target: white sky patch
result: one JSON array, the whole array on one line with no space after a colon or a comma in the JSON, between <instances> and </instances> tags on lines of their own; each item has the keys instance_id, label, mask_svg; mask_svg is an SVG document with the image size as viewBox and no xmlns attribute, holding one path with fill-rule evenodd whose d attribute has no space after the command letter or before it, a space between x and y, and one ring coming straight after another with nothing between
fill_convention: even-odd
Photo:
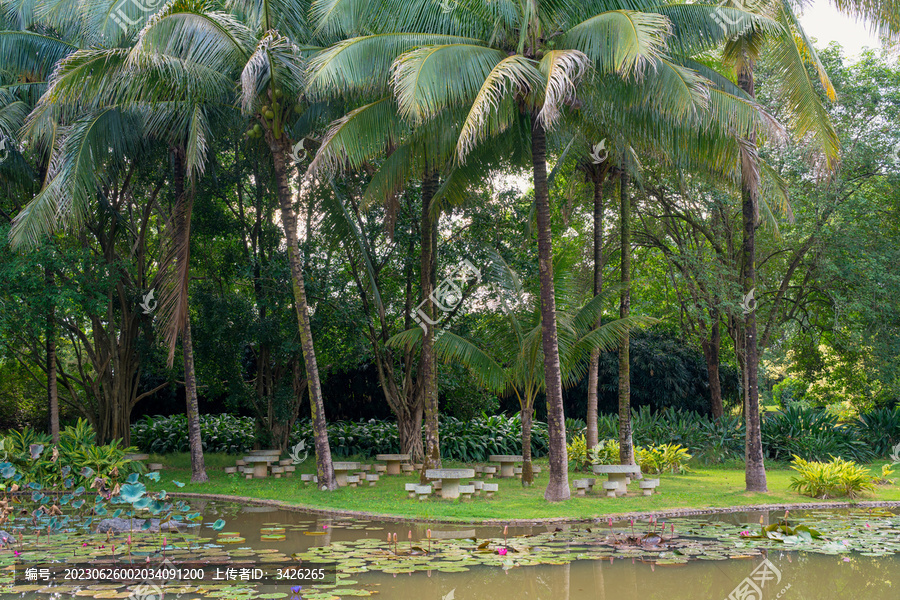
<instances>
[{"instance_id":1,"label":"white sky patch","mask_svg":"<svg viewBox=\"0 0 900 600\"><path fill-rule=\"evenodd\" d=\"M832 41L836 41L843 47L845 56L852 58L858 57L865 47L876 49L882 48L878 35L873 34L868 23L864 21L858 21L853 17L840 13L828 0L814 0L811 6L806 9L800 19L801 24L809 37L816 38L816 46L823 49Z\"/></svg>"}]
</instances>

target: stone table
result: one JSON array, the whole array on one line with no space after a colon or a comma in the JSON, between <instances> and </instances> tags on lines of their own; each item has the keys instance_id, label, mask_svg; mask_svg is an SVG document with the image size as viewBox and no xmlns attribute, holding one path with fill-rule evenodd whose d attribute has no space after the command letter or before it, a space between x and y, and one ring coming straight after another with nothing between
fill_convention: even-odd
<instances>
[{"instance_id":1,"label":"stone table","mask_svg":"<svg viewBox=\"0 0 900 600\"><path fill-rule=\"evenodd\" d=\"M629 480L629 475L638 476L641 472L640 467L636 465L594 465L592 469L595 474L607 474L609 482L615 482L619 485L616 494L620 496L627 492L626 486Z\"/></svg>"},{"instance_id":2,"label":"stone table","mask_svg":"<svg viewBox=\"0 0 900 600\"><path fill-rule=\"evenodd\" d=\"M515 476L514 470L515 464L523 462L523 455L490 455L488 458L489 462L495 462L500 463L500 473L499 477L506 478L510 478Z\"/></svg>"},{"instance_id":3,"label":"stone table","mask_svg":"<svg viewBox=\"0 0 900 600\"><path fill-rule=\"evenodd\" d=\"M430 480L441 480L442 484L441 491L441 497L445 499L454 499L459 497L459 480L473 478L475 474L473 469L459 468L461 469L429 469L425 471L425 477Z\"/></svg>"},{"instance_id":4,"label":"stone table","mask_svg":"<svg viewBox=\"0 0 900 600\"><path fill-rule=\"evenodd\" d=\"M333 462L333 467L335 475L335 479L339 487L344 487L348 485L347 478L351 472L359 471L361 463L359 462L349 461L339 462Z\"/></svg>"},{"instance_id":5,"label":"stone table","mask_svg":"<svg viewBox=\"0 0 900 600\"><path fill-rule=\"evenodd\" d=\"M401 462L410 460L410 454L376 454L376 460L387 463L386 472L387 475L399 475L401 472Z\"/></svg>"},{"instance_id":6,"label":"stone table","mask_svg":"<svg viewBox=\"0 0 900 600\"><path fill-rule=\"evenodd\" d=\"M138 461L145 461L149 459L149 454L141 453L129 453L124 456L125 460Z\"/></svg>"},{"instance_id":7,"label":"stone table","mask_svg":"<svg viewBox=\"0 0 900 600\"><path fill-rule=\"evenodd\" d=\"M243 458L244 462L251 466L252 464L254 478L265 478L268 474L269 465L273 462L277 462L278 458L278 454L274 455L256 454L258 455L248 455Z\"/></svg>"}]
</instances>

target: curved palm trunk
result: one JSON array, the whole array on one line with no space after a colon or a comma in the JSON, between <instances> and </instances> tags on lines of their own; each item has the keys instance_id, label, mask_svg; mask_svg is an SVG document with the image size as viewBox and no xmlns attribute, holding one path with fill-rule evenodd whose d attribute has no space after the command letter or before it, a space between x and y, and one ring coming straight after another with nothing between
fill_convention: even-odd
<instances>
[{"instance_id":1,"label":"curved palm trunk","mask_svg":"<svg viewBox=\"0 0 900 600\"><path fill-rule=\"evenodd\" d=\"M290 173L287 161L291 151L291 146L286 136L282 136L278 141L274 139L271 132L267 132L266 136L272 153L281 217L285 233L292 279L292 287L297 315L301 344L307 376L316 455L318 481L322 489L333 490L338 487L335 480L320 383L312 336L297 234L297 222L290 185Z\"/></svg>"},{"instance_id":2,"label":"curved palm trunk","mask_svg":"<svg viewBox=\"0 0 900 600\"><path fill-rule=\"evenodd\" d=\"M440 468L441 462L439 439L439 417L437 378L434 349L435 325L428 325L424 333L421 350L420 367L424 403L425 433L424 463L421 479L425 482L424 474L426 469ZM421 257L420 270L422 297L426 302L422 307L432 323L436 321L435 308L432 299L435 284L436 260L436 231L437 221L432 215L432 200L437 188L438 174L434 171L430 171L425 174L422 187L421 242Z\"/></svg>"},{"instance_id":3,"label":"curved palm trunk","mask_svg":"<svg viewBox=\"0 0 900 600\"><path fill-rule=\"evenodd\" d=\"M182 333L182 347L183 351L186 401L186 415L188 423L189 445L191 458L192 482L208 482L204 459L200 429L198 404L189 311L186 311ZM178 269L185 279L177 284L185 298L184 302L187 306L187 296L189 292L189 244L192 208L192 201L185 186L185 149L180 147L175 149L174 154L176 205L174 212L175 228L175 248L184 248L184 254L179 258L185 261L183 267ZM174 353L174 338L170 353Z\"/></svg>"},{"instance_id":4,"label":"curved palm trunk","mask_svg":"<svg viewBox=\"0 0 900 600\"><path fill-rule=\"evenodd\" d=\"M199 420L199 413L192 341L190 319L188 315L184 330L182 343L183 348L186 395L186 403L192 474L191 481L196 483L208 481L208 476L205 470L205 461L203 451Z\"/></svg>"},{"instance_id":5,"label":"curved palm trunk","mask_svg":"<svg viewBox=\"0 0 900 600\"><path fill-rule=\"evenodd\" d=\"M759 359L757 341L756 306L745 315L744 357L746 374L746 405L745 409L746 431L745 454L745 483L747 491L767 491L767 483L761 439L761 430L759 404L758 375ZM755 195L750 185L751 177L745 172L742 177L742 205L743 239L742 248L743 270L742 276L744 293L748 293L756 288L755 247L755 233L757 226L757 208ZM752 59L747 58L743 63L743 67L738 75L738 85L749 95L755 98L755 90ZM742 161L742 169L748 169L747 161ZM755 135L750 141L755 144Z\"/></svg>"},{"instance_id":6,"label":"curved palm trunk","mask_svg":"<svg viewBox=\"0 0 900 600\"><path fill-rule=\"evenodd\" d=\"M551 220L546 165L546 140L545 131L536 115L532 115L532 156L535 200L538 234L538 248L541 306L542 350L543 348L549 436L549 481L544 496L547 501L559 501L569 499L570 495L567 470L568 466L560 365L556 322L555 294L553 278Z\"/></svg>"},{"instance_id":7,"label":"curved palm trunk","mask_svg":"<svg viewBox=\"0 0 900 600\"><path fill-rule=\"evenodd\" d=\"M620 464L635 464L632 433L630 398L630 333L626 333L621 340L619 347L618 385ZM628 174L623 170L620 179L620 225L621 279L623 287L620 296L620 318L628 318L630 311L631 253L630 239L631 235L631 201L628 189L629 181Z\"/></svg>"},{"instance_id":8,"label":"curved palm trunk","mask_svg":"<svg viewBox=\"0 0 900 600\"><path fill-rule=\"evenodd\" d=\"M602 293L603 284L602 280L603 258L602 246L603 240L603 200L602 196L603 176L594 172L592 176L593 188L593 213L594 273L593 294L596 296ZM599 362L600 352L598 348L591 351L589 369L586 419L587 423L586 440L588 449L599 444L598 419L598 404ZM598 315L595 328L602 327L602 317Z\"/></svg>"}]
</instances>

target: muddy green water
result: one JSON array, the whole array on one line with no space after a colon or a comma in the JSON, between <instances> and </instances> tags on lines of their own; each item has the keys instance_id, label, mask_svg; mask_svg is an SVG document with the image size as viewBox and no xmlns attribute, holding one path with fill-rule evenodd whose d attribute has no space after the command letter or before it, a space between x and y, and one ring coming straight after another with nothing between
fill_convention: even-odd
<instances>
[{"instance_id":1,"label":"muddy green water","mask_svg":"<svg viewBox=\"0 0 900 600\"><path fill-rule=\"evenodd\" d=\"M900 599L900 561L897 554L867 557L858 552L827 555L775 548L743 558L727 558L720 560L695 560L682 564L656 564L641 557L614 556L591 560L566 559L566 564L513 565L469 565L465 572L442 572L438 569L420 570L411 573L357 572L343 576L354 581L352 585L316 589L307 585L296 595L286 586L257 586L250 591L192 588L168 590L163 600L191 600L203 598L232 598L236 600L272 598L323 600L366 596L388 600L512 600L527 599L556 600L802 600L891 600ZM430 528L434 547L454 545L453 539L475 538L471 548L487 538L498 544L504 540L503 528L387 522L328 517L306 513L192 500L191 506L204 514L204 525L194 532L212 540L206 546L226 548L225 544L216 544L209 524L220 518L226 521L225 531L239 534L246 541L227 547L242 552L289 556L305 552L355 549L359 543L378 552L390 552L394 546L387 543L388 535L397 534L399 552L428 547L427 532ZM542 526L510 528L507 535L511 546L551 535L557 548L570 544L583 552L587 527L593 528L588 538L608 536L607 524L588 524L561 528ZM81 597L125 597L68 588L58 593L51 585L39 591L0 594L5 598L41 600ZM726 515L692 519L733 528L742 523L774 522L783 512L777 514L761 513ZM285 528L284 541L260 541L261 529L275 526ZM893 524L878 530L888 548L897 541ZM616 531L628 531L628 523L617 523ZM131 600L158 600L136 594ZM115 593L129 592L130 588L122 585Z\"/></svg>"}]
</instances>

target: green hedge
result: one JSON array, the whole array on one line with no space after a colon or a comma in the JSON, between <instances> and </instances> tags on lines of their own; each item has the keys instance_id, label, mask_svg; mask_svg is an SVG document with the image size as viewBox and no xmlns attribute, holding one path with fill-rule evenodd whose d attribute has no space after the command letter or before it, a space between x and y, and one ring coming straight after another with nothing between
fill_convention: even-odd
<instances>
[{"instance_id":1,"label":"green hedge","mask_svg":"<svg viewBox=\"0 0 900 600\"><path fill-rule=\"evenodd\" d=\"M463 421L450 417L440 418L440 431L442 456L447 459L469 462L484 462L490 454L517 454L521 452L521 423L518 415L510 418L499 414ZM336 456L358 455L372 457L380 453L396 453L400 451L397 422L372 420L356 422L342 421L328 423L328 429L332 452ZM184 452L188 450L187 424L185 415L145 417L132 426L132 443L147 452L159 453ZM253 446L254 420L249 417L225 415L201 416L201 428L204 450L235 454L247 451ZM532 430L532 455L538 457L546 455L548 448L548 434L546 424L535 421ZM292 445L304 440L311 450L313 445L312 426L310 420L300 420L295 426L291 439Z\"/></svg>"}]
</instances>

